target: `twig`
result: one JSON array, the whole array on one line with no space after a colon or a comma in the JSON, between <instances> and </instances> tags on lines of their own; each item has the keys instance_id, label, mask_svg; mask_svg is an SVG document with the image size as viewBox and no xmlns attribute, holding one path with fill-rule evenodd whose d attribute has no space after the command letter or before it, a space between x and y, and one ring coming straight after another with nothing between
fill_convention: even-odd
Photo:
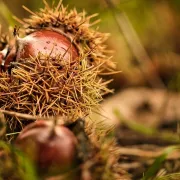
<instances>
[{"instance_id":1,"label":"twig","mask_svg":"<svg viewBox=\"0 0 180 180\"><path fill-rule=\"evenodd\" d=\"M0 109L0 112L7 115L15 116L21 118L23 118L23 120L34 120L34 121L38 119L42 119L42 117L30 115L28 114L19 113L11 111L4 110ZM43 117L43 120L49 120L53 118L49 117L51 118L47 118Z\"/></svg>"}]
</instances>

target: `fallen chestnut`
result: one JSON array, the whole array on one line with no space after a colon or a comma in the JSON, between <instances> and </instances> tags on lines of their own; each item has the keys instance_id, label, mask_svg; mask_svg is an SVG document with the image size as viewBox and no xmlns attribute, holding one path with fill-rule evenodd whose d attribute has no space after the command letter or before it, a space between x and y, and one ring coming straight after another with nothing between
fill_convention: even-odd
<instances>
[{"instance_id":1,"label":"fallen chestnut","mask_svg":"<svg viewBox=\"0 0 180 180\"><path fill-rule=\"evenodd\" d=\"M63 173L71 169L75 165L76 159L76 150L77 140L75 136L67 127L60 125L56 125L52 122L40 120L33 123L32 123L25 127L17 138L15 144L17 147L28 155L30 159L32 159L35 164L36 165L39 172L48 173L52 174L53 173Z\"/></svg>"}]
</instances>

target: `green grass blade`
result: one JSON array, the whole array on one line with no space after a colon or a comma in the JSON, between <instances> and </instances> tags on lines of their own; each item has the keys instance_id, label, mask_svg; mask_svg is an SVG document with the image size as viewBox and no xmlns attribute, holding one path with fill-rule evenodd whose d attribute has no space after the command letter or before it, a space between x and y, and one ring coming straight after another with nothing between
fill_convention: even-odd
<instances>
[{"instance_id":1,"label":"green grass blade","mask_svg":"<svg viewBox=\"0 0 180 180\"><path fill-rule=\"evenodd\" d=\"M179 149L180 147L178 146L172 146L167 148L166 148L162 154L163 155L161 155L158 157L156 159L149 169L145 172L143 177L142 180L148 180L154 177L158 171L161 167L164 161L165 161L169 154L170 154L175 150Z\"/></svg>"}]
</instances>

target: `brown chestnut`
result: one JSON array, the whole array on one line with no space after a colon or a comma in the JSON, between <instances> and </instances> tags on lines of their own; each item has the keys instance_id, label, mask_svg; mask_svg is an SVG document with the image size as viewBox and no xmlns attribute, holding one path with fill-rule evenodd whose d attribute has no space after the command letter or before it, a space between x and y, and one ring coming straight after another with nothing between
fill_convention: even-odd
<instances>
[{"instance_id":1,"label":"brown chestnut","mask_svg":"<svg viewBox=\"0 0 180 180\"><path fill-rule=\"evenodd\" d=\"M43 30L43 29L34 32L22 38L17 37L16 40L13 45L5 47L1 52L0 50L0 71L5 71L11 66L11 62L17 61L20 59L25 59L31 57L36 57L40 54L39 53L48 57L49 56L52 58L61 58L66 61L70 60L72 61L79 57L78 52L78 51L74 44L73 44L69 38L62 34L58 32L56 32L52 30Z\"/></svg>"},{"instance_id":2,"label":"brown chestnut","mask_svg":"<svg viewBox=\"0 0 180 180\"><path fill-rule=\"evenodd\" d=\"M48 30L38 30L40 31L36 31L28 35L23 38L18 38L17 41L17 47L18 45L17 51L17 55L16 59L22 59L30 57L30 56L35 57L39 54L37 53L41 53L44 55L51 55L51 57L55 57L60 55L61 58L62 56L64 60L68 60L71 59L73 60L77 58L78 57L78 53L76 48L67 37L57 32Z\"/></svg>"},{"instance_id":3,"label":"brown chestnut","mask_svg":"<svg viewBox=\"0 0 180 180\"><path fill-rule=\"evenodd\" d=\"M40 120L26 126L19 135L16 140L15 145L32 159L35 164L40 172L55 173L63 173L71 169L74 165L76 161L76 150L77 140L74 134L66 127L62 125L56 125L54 126L53 122L52 122Z\"/></svg>"}]
</instances>

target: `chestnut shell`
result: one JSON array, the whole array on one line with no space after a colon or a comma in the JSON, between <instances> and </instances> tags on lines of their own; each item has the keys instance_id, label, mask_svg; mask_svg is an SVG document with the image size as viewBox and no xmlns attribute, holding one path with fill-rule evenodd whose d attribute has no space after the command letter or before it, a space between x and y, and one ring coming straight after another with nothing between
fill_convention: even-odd
<instances>
[{"instance_id":1,"label":"chestnut shell","mask_svg":"<svg viewBox=\"0 0 180 180\"><path fill-rule=\"evenodd\" d=\"M39 171L44 173L44 171L49 172L64 172L68 170L73 167L76 161L76 150L77 140L74 134L66 127L61 125L56 125L54 128L52 122L48 122L40 120L30 124L24 128L20 134L17 138L15 144L18 148L24 152L34 161L37 166Z\"/></svg>"}]
</instances>

